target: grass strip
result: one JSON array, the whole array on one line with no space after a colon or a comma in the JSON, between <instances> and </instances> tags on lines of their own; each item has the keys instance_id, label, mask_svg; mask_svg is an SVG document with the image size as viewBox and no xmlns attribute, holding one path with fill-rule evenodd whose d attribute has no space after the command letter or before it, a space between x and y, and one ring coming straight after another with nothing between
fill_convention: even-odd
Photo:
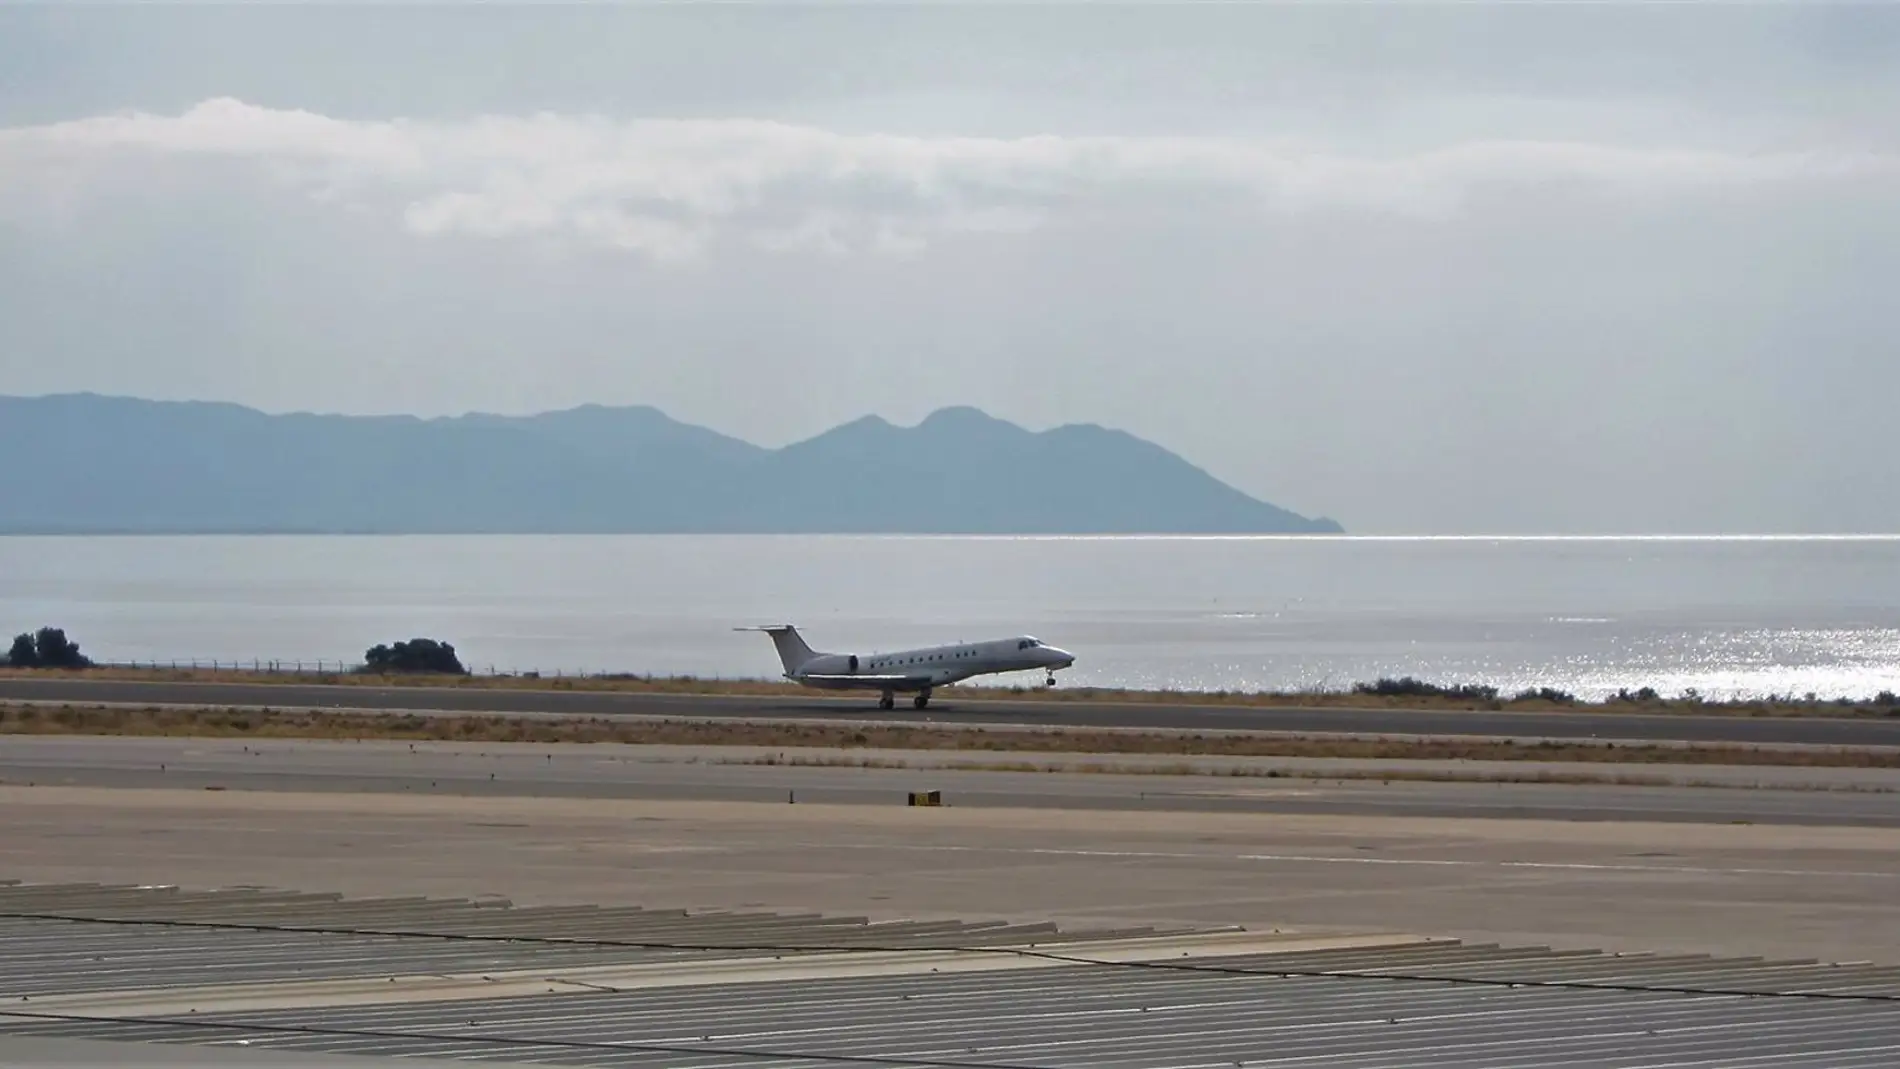
<instances>
[{"instance_id":1,"label":"grass strip","mask_svg":"<svg viewBox=\"0 0 1900 1069\"><path fill-rule=\"evenodd\" d=\"M1257 765L1210 766L1189 763L1043 762L1024 760L947 759L925 763L902 758L793 755L687 759L688 764L877 769L881 770L1014 772L1023 773L1180 776L1315 781L1346 781L1511 784L1598 785L1641 787L1677 787L1869 794L1900 793L1896 788L1874 784L1795 782L1745 782L1717 779L1684 779L1665 775L1562 770L1490 771L1474 769L1384 768L1336 768Z\"/></svg>"},{"instance_id":2,"label":"grass strip","mask_svg":"<svg viewBox=\"0 0 1900 1069\"><path fill-rule=\"evenodd\" d=\"M961 702L1103 702L1143 704L1416 710L1568 711L1767 717L1827 717L1900 716L1900 697L1885 691L1864 700L1790 695L1761 699L1721 700L1686 692L1673 698L1643 686L1595 702L1544 687L1506 695L1476 684L1444 685L1403 677L1340 690L1249 691L1109 688L1084 686L1049 687L977 683L939 690ZM812 696L814 691L795 684L768 680L729 680L627 673L578 676L407 674L314 671L101 666L81 670L0 668L0 678L215 684L394 687L413 686L520 692L583 692L740 697Z\"/></svg>"},{"instance_id":3,"label":"grass strip","mask_svg":"<svg viewBox=\"0 0 1900 1069\"><path fill-rule=\"evenodd\" d=\"M1558 761L1586 763L1868 768L1900 768L1900 748L1784 747L1725 744L1623 744L1587 741L1537 740L1339 738L1289 735L1078 729L1048 729L676 719L518 717L492 714L389 714L362 711L64 704L0 707L0 735L163 736L528 743L614 743L618 744L840 748L1205 756L1498 761Z\"/></svg>"}]
</instances>

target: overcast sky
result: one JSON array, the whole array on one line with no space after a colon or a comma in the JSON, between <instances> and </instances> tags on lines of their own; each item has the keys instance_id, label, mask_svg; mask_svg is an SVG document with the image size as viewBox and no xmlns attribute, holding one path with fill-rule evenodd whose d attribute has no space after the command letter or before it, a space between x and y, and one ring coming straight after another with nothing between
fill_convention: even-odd
<instances>
[{"instance_id":1,"label":"overcast sky","mask_svg":"<svg viewBox=\"0 0 1900 1069\"><path fill-rule=\"evenodd\" d=\"M944 405L972 404L1032 428L1095 421L1151 438L1252 494L1361 533L1900 531L1900 4L1194 5L1090 5L208 6L0 7L0 393L97 392L238 401L272 411L459 413L638 402L770 446L873 412L907 424Z\"/></svg>"}]
</instances>

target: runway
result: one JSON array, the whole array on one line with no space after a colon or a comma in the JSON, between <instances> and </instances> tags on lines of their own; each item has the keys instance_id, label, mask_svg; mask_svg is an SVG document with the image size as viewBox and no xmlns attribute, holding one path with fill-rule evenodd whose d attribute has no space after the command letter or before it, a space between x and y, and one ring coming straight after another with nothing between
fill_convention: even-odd
<instances>
[{"instance_id":1,"label":"runway","mask_svg":"<svg viewBox=\"0 0 1900 1069\"><path fill-rule=\"evenodd\" d=\"M1875 827L1900 828L1900 771L1885 769L1676 769L1686 783L1727 782L1735 786L1641 786L1561 783L1393 782L1318 778L1328 766L1352 770L1375 767L1377 762L1295 763L1272 760L1207 762L1207 774L999 771L949 767L867 767L738 763L773 757L771 750L677 747L656 748L610 744L537 744L168 738L26 737L0 738L0 785L398 794L445 797L540 798L871 806L900 805L911 790L940 790L951 806L1141 812L1293 814ZM1002 762L1024 755L935 753L898 757L904 762ZM1668 776L1673 770L1621 765L1572 770L1598 776ZM1471 762L1413 762L1419 766L1473 775ZM877 752L839 752L841 763L880 757ZM1267 768L1292 767L1302 775L1266 778ZM1540 768L1483 770L1534 777ZM1786 789L1743 787L1763 781Z\"/></svg>"},{"instance_id":2,"label":"runway","mask_svg":"<svg viewBox=\"0 0 1900 1069\"><path fill-rule=\"evenodd\" d=\"M1900 860L1900 772L1881 769L1591 767L1583 772L1725 780L1731 788L1331 780L1227 774L1231 766L1345 769L1372 763L1194 758L1212 774L1065 773L718 763L778 756L771 748L256 739L0 736L0 798L9 826L0 843L0 879L206 886L258 885L380 895L507 896L524 903L623 903L658 909L768 910L930 920L956 916L1076 924L1240 924L1255 930L1399 930L1509 943L1900 962L1900 929L1890 922ZM852 758L1012 760L1013 754L853 751ZM906 806L909 790L942 790L942 808ZM1476 769L1479 762L1382 762L1386 767ZM1487 770L1536 774L1542 767L1512 761ZM1800 789L1747 789L1755 779Z\"/></svg>"},{"instance_id":3,"label":"runway","mask_svg":"<svg viewBox=\"0 0 1900 1069\"><path fill-rule=\"evenodd\" d=\"M1892 924L1894 891L1900 887L1900 832L1892 828L1646 820L1536 820L1491 807L1459 816L1400 815L1091 806L1052 794L1027 804L966 804L974 780L944 780L944 808L908 808L900 796L846 803L558 796L553 776L508 794L394 789L295 789L287 779L258 790L207 790L199 777L155 789L97 774L118 786L0 784L8 831L0 840L0 879L199 887L260 886L360 895L506 896L521 904L629 904L651 909L754 910L932 921L958 917L1079 926L1240 924L1254 931L1399 930L1482 942L1900 962L1900 927ZM836 782L873 782L841 770L816 770ZM1044 791L1059 792L1070 777L1046 775ZM1715 791L1746 801L1777 792ZM1211 791L1246 788L1214 780Z\"/></svg>"},{"instance_id":4,"label":"runway","mask_svg":"<svg viewBox=\"0 0 1900 1069\"><path fill-rule=\"evenodd\" d=\"M878 710L874 701L861 695L794 697L717 696L483 688L377 687L342 685L196 683L14 678L0 680L0 700L356 709L402 711L601 716L631 715L745 719L835 719L843 717L925 724L979 721L1023 725L1201 731L1243 730L1315 733L1463 736L1839 746L1900 746L1900 717L1858 718L1649 715L1596 712L1505 712L1390 709L1225 707L1211 705L1074 701L960 700L954 688L938 692L929 709Z\"/></svg>"}]
</instances>

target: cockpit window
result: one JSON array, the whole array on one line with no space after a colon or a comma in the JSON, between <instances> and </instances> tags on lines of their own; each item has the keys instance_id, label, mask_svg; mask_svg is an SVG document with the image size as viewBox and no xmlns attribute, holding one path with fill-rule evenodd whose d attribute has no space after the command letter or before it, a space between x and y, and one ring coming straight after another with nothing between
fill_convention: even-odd
<instances>
[{"instance_id":1,"label":"cockpit window","mask_svg":"<svg viewBox=\"0 0 1900 1069\"><path fill-rule=\"evenodd\" d=\"M1018 641L1018 649L1029 649L1042 645L1038 640L1032 637L1026 637Z\"/></svg>"}]
</instances>

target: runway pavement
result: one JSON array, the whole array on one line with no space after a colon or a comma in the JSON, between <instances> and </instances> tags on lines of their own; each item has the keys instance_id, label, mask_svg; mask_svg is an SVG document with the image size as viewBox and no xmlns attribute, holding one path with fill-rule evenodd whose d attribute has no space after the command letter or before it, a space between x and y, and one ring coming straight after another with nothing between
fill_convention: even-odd
<instances>
[{"instance_id":1,"label":"runway pavement","mask_svg":"<svg viewBox=\"0 0 1900 1069\"><path fill-rule=\"evenodd\" d=\"M0 700L279 707L604 716L629 715L745 719L833 719L844 717L929 724L976 720L1038 726L1450 735L1757 744L1803 744L1845 746L1900 746L1900 717L1856 718L1647 715L1600 712L1501 712L1388 709L1223 707L1211 705L1074 701L961 700L953 688L938 692L927 710L878 710L873 699L860 695L796 697L745 697L514 689L339 686L291 684L169 683L114 680L0 679Z\"/></svg>"},{"instance_id":2,"label":"runway pavement","mask_svg":"<svg viewBox=\"0 0 1900 1069\"><path fill-rule=\"evenodd\" d=\"M1097 811L1301 814L1879 827L1900 828L1900 773L1883 769L1679 769L1688 782L1730 782L1737 786L1637 786L1613 784L1426 782L1265 777L1280 761L1208 762L1209 774L1000 771L953 768L814 766L724 763L774 754L755 747L722 756L710 748L677 747L660 756L636 746L166 738L0 737L0 784L109 788L414 794L419 796L775 803L817 805L893 806L915 790L941 790L949 806ZM1570 770L1598 776L1658 776L1655 768L1613 765ZM915 760L1007 761L1016 755L935 754ZM1415 762L1471 774L1471 763ZM1784 789L1739 786L1765 780ZM1370 762L1340 762L1342 768L1372 767ZM1482 771L1506 774L1521 771L1503 766ZM844 760L880 756L859 750Z\"/></svg>"},{"instance_id":3,"label":"runway pavement","mask_svg":"<svg viewBox=\"0 0 1900 1069\"><path fill-rule=\"evenodd\" d=\"M206 790L180 782L182 789L0 785L8 832L0 838L0 880L190 886L262 886L363 895L505 896L521 904L631 904L650 909L757 910L932 921L958 917L1081 926L1240 924L1254 930L1380 929L1505 943L1900 962L1900 927L1891 923L1900 874L1900 831L1890 828L1675 822L1367 815L962 804L963 788L952 786L944 808L908 808L898 796L883 804L824 804L326 790Z\"/></svg>"},{"instance_id":4,"label":"runway pavement","mask_svg":"<svg viewBox=\"0 0 1900 1069\"><path fill-rule=\"evenodd\" d=\"M1488 770L1708 778L1731 788L1329 781L1226 773L1373 767L1365 761L793 750L787 756L1195 765L1211 774L1056 773L716 763L778 754L773 748L0 735L0 882L101 882L150 888L277 887L354 898L428 896L560 906L562 933L582 930L615 905L710 914L716 923L759 911L943 923L954 918L1083 927L1239 925L1264 938L1395 931L1485 943L1637 953L1597 967L1624 985L1650 971L1671 985L1710 977L1711 962L1655 962L1654 951L1900 964L1893 900L1900 883L1900 798L1898 787L1896 770L1488 763ZM16 918L14 953L38 984L80 974L157 989L172 976L225 989L274 958L294 980L246 988L282 1003L327 996L329 1004L255 1011L318 1046L370 1064L408 1028L407 1054L501 1058L526 1046L475 1048L481 1038L537 1026L603 1044L585 1059L602 1062L636 1017L668 1043L711 1039L719 1024L681 1025L682 992L608 994L600 974L557 994L541 992L553 956L536 948L533 1002L510 1017L494 992L528 987L487 950L463 977L440 961L468 952L436 938L403 966L394 936L374 936L373 986L311 979L352 953L335 934L301 954L283 932L213 935L184 926L147 934L123 923L45 935ZM1886 1010L1790 999L1727 1011L1736 1023L1686 1021L1683 1006L1737 1006L1735 997L1656 996L1657 1013L1630 1026L1634 994L1559 1007L1556 992L1483 985L1456 1007L1440 973L1421 995L1366 1013L1397 981L1380 977L1321 1016L1298 979L1277 995L1198 987L1103 1003L1131 974L1104 972L1080 999L1034 976L996 997L991 976L965 984L1072 1059L1085 1031L1110 1058L1138 1047L1100 1030L1145 1027L1138 1048L1178 1056L1191 1029L1175 1016L1241 1006L1248 1016L1201 1026L1205 1049L1236 1059L1231 1036L1259 1033L1257 1006L1287 1002L1288 1039L1258 1042L1264 1058L1331 1029L1368 1052L1416 1049L1422 1035L1463 1054L1499 1046L1498 997L1523 1000L1520 1050L1553 1050L1549 1023L1561 1019L1590 1057L1619 1041L1646 1065L1693 1056L1685 1044L1720 1037L1741 1056L1782 1057L1802 1036L1774 1014L1793 1004L1844 1058L1892 1050L1860 1020ZM451 699L567 713L836 718L853 703L508 692L248 687L249 703L199 685L195 697L160 687L164 702L440 709ZM193 1025L51 1019L61 1008L9 1006L13 1028L42 1034L23 1043L0 1034L0 1066L145 1063L218 1013L176 1015ZM912 997L884 977L792 1000L794 1017L743 1026L782 1047L829 1007L887 999L859 1029L886 1048L925 1049L903 1026L968 997ZM973 716L1069 724L1116 716L1168 721L1184 708L983 702ZM1375 711L1402 731L1491 732L1500 716ZM452 1003L428 1020L386 992L456 982L481 990L483 1003ZM1510 714L1522 735L1548 735L1621 716ZM1465 963L1491 981L1527 976L1524 951ZM389 904L317 903L361 927L388 922ZM1184 709L1213 718L1315 716L1337 723L1339 711ZM1788 969L1795 983L1844 986L1861 971ZM1708 718L1644 717L1656 729L1726 731ZM220 923L270 918L221 896L211 908ZM1393 761L1380 768L1472 770L1479 762ZM905 791L942 789L943 808L906 807ZM245 1062L317 1067L342 1061L273 1061L260 1042ZM1818 721L1731 721L1731 725L1815 730ZM998 1065L999 1032L980 1031L992 1048L964 1060ZM81 1037L153 1040L151 1048L107 1047ZM1464 1042L1444 1024L1456 1017L1481 1022ZM1577 976L1579 957L1546 966ZM1757 778L1789 789L1746 789Z\"/></svg>"}]
</instances>

